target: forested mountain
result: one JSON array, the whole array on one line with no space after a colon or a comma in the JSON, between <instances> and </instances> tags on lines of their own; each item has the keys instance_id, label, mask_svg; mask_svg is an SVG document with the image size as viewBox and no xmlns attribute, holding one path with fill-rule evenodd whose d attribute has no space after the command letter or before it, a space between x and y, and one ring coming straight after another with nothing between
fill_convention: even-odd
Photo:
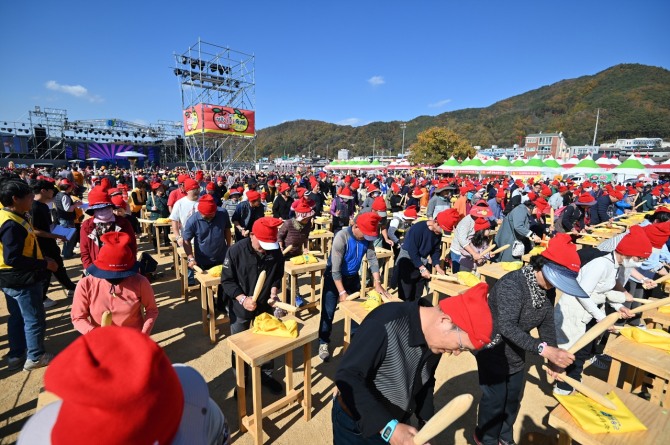
<instances>
[{"instance_id":1,"label":"forested mountain","mask_svg":"<svg viewBox=\"0 0 670 445\"><path fill-rule=\"evenodd\" d=\"M587 145L592 142L596 111L600 107L598 142L614 141L617 137L670 137L670 71L662 68L636 64L621 64L592 75L560 81L498 102L486 108L471 108L448 112L435 116L420 116L408 122L405 135L405 147L409 147L421 131L434 126L445 126L462 135L473 145L510 147L515 143L523 143L523 137L529 133L562 131L570 145ZM356 142L351 155L370 154L374 139L378 148L393 147L399 151L402 137L399 121L387 122L375 122L359 127L344 126L313 120L296 120L260 130L257 141L259 156L305 155L317 153L322 156L336 157L337 149L352 149L351 143Z\"/></svg>"}]
</instances>

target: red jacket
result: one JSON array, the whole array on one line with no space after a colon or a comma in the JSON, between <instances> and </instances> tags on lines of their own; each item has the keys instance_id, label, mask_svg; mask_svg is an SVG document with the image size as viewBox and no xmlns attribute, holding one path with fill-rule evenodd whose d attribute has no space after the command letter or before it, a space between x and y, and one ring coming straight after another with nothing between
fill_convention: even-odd
<instances>
[{"instance_id":1,"label":"red jacket","mask_svg":"<svg viewBox=\"0 0 670 445\"><path fill-rule=\"evenodd\" d=\"M93 261L97 258L100 248L94 239L88 236L92 234L95 226L94 218L89 218L82 223L80 231L80 246L81 258L84 270L93 264ZM130 223L126 218L116 216L116 230L124 232L130 236L131 240L130 246L135 257L137 256L137 245L135 233Z\"/></svg>"}]
</instances>

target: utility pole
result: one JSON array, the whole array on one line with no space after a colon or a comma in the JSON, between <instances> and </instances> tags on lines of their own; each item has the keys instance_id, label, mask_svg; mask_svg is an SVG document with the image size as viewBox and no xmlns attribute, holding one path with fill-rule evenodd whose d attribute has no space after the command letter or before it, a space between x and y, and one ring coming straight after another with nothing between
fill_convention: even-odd
<instances>
[{"instance_id":1,"label":"utility pole","mask_svg":"<svg viewBox=\"0 0 670 445\"><path fill-rule=\"evenodd\" d=\"M405 131L407 126L406 123L403 122L400 126L400 127L402 130L402 148L401 150L403 158L404 158L404 151L405 135Z\"/></svg>"},{"instance_id":2,"label":"utility pole","mask_svg":"<svg viewBox=\"0 0 670 445\"><path fill-rule=\"evenodd\" d=\"M376 138L373 138L373 143L372 156L373 160L374 160L376 144Z\"/></svg>"}]
</instances>

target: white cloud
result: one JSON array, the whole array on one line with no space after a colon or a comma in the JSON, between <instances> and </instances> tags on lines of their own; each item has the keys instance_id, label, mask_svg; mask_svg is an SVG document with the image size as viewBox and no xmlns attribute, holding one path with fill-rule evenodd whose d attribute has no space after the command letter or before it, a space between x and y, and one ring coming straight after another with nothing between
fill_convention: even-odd
<instances>
[{"instance_id":1,"label":"white cloud","mask_svg":"<svg viewBox=\"0 0 670 445\"><path fill-rule=\"evenodd\" d=\"M374 76L367 80L368 83L374 87L376 87L385 84L385 80L384 80L383 76Z\"/></svg>"},{"instance_id":2,"label":"white cloud","mask_svg":"<svg viewBox=\"0 0 670 445\"><path fill-rule=\"evenodd\" d=\"M92 94L88 91L88 89L81 85L69 85L59 84L57 81L51 80L45 83L47 89L60 92L71 95L78 98L82 98L87 100L90 102L102 102L103 98L100 96Z\"/></svg>"},{"instance_id":3,"label":"white cloud","mask_svg":"<svg viewBox=\"0 0 670 445\"><path fill-rule=\"evenodd\" d=\"M444 99L434 103L428 104L428 107L433 108L440 108L444 106L452 101L451 99Z\"/></svg>"},{"instance_id":4,"label":"white cloud","mask_svg":"<svg viewBox=\"0 0 670 445\"><path fill-rule=\"evenodd\" d=\"M348 118L335 123L338 125L343 125L354 126L361 125L362 121L360 118L359 118L351 117L353 118Z\"/></svg>"}]
</instances>

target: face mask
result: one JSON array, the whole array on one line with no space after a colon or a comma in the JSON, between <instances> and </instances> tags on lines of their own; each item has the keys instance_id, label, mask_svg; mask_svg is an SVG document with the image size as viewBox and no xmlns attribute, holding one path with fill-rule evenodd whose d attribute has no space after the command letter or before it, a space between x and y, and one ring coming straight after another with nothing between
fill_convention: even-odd
<instances>
[{"instance_id":1,"label":"face mask","mask_svg":"<svg viewBox=\"0 0 670 445\"><path fill-rule=\"evenodd\" d=\"M468 200L471 200L474 194L472 193L474 192L468 192L466 196Z\"/></svg>"},{"instance_id":2,"label":"face mask","mask_svg":"<svg viewBox=\"0 0 670 445\"><path fill-rule=\"evenodd\" d=\"M112 207L108 207L101 209L94 211L94 223L107 223L111 222L115 220L115 218Z\"/></svg>"},{"instance_id":3,"label":"face mask","mask_svg":"<svg viewBox=\"0 0 670 445\"><path fill-rule=\"evenodd\" d=\"M626 268L638 268L642 266L643 262L637 262L632 260L632 258L624 258L623 261L623 266Z\"/></svg>"}]
</instances>

